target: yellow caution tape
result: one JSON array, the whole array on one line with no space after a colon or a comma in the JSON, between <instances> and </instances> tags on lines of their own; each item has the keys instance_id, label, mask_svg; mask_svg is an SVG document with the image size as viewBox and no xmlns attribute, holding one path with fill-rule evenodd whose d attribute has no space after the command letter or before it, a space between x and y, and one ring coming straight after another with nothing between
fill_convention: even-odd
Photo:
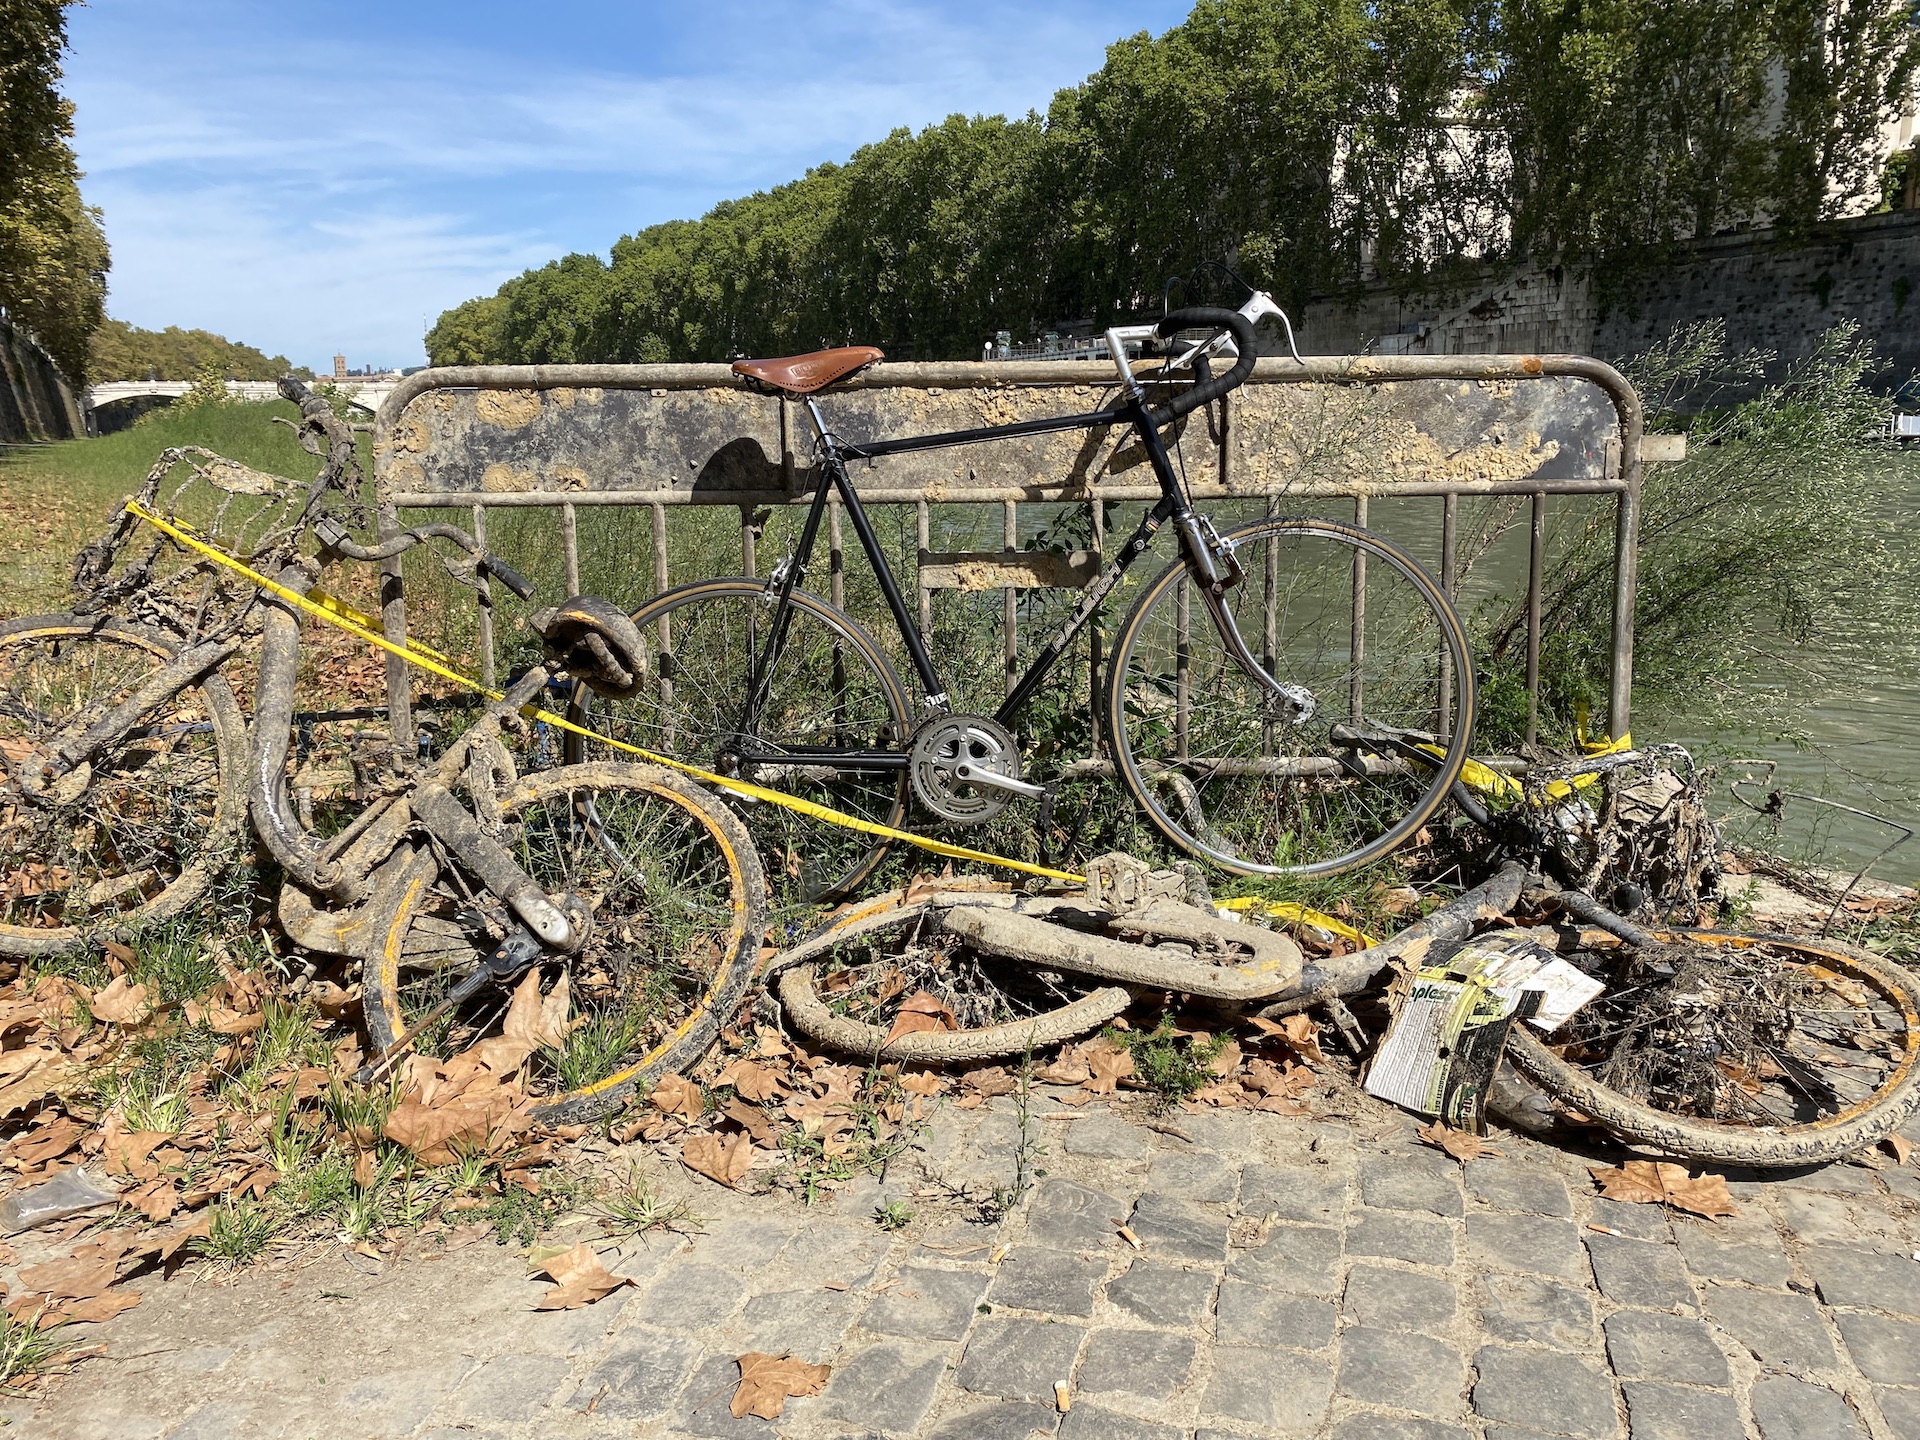
<instances>
[{"instance_id":1,"label":"yellow caution tape","mask_svg":"<svg viewBox=\"0 0 1920 1440\"><path fill-rule=\"evenodd\" d=\"M1257 908L1269 917L1306 923L1368 948L1380 944L1378 940L1334 917L1297 903L1265 900L1257 897L1241 897L1217 902L1216 909L1237 912L1243 912Z\"/></svg>"},{"instance_id":2,"label":"yellow caution tape","mask_svg":"<svg viewBox=\"0 0 1920 1440\"><path fill-rule=\"evenodd\" d=\"M954 845L856 817L804 799L741 780L729 778L613 738L529 704L521 714L688 775L733 794L773 804L840 827L910 844L947 858L997 865L1065 883L1084 884L1085 876ZM194 533L180 522L165 520L129 499L125 509L188 548L248 579L251 583L291 605L421 669L496 701L503 694L452 668L445 657L421 645L395 643L372 628L374 620L331 596L313 599L276 582Z\"/></svg>"},{"instance_id":3,"label":"yellow caution tape","mask_svg":"<svg viewBox=\"0 0 1920 1440\"><path fill-rule=\"evenodd\" d=\"M1467 787L1479 794L1507 799L1524 797L1524 787L1512 777L1503 774L1478 761L1469 758L1463 764L1460 779ZM1551 782L1542 791L1546 800L1552 802L1563 801L1596 783L1600 777L1596 774L1586 774ZM1580 741L1580 748L1587 757L1623 753L1633 748L1631 734L1625 734L1616 740L1607 738L1592 742ZM1436 746L1422 743L1417 748L1443 759L1445 751Z\"/></svg>"}]
</instances>

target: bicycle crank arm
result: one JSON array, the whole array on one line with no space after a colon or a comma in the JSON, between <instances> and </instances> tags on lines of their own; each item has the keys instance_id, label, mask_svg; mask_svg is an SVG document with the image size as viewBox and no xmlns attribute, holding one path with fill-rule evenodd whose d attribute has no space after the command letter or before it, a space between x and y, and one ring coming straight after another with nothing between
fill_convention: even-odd
<instances>
[{"instance_id":1,"label":"bicycle crank arm","mask_svg":"<svg viewBox=\"0 0 1920 1440\"><path fill-rule=\"evenodd\" d=\"M355 1074L354 1081L363 1086L372 1084L409 1050L417 1036L491 984L506 985L530 970L544 952L541 942L527 930L515 928L486 960L388 1047Z\"/></svg>"},{"instance_id":2,"label":"bicycle crank arm","mask_svg":"<svg viewBox=\"0 0 1920 1440\"><path fill-rule=\"evenodd\" d=\"M1034 799L1042 799L1047 793L1047 786L1003 775L985 768L963 763L954 768L954 779L976 786L999 790Z\"/></svg>"}]
</instances>

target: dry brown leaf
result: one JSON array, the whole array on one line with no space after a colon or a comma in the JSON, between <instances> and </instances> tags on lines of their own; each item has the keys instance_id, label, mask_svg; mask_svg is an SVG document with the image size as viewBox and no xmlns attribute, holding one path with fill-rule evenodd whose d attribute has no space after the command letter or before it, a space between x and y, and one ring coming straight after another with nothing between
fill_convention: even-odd
<instances>
[{"instance_id":1,"label":"dry brown leaf","mask_svg":"<svg viewBox=\"0 0 1920 1440\"><path fill-rule=\"evenodd\" d=\"M54 1093L78 1072L57 1049L49 1047L33 1047L0 1053L0 1118L9 1115Z\"/></svg>"},{"instance_id":2,"label":"dry brown leaf","mask_svg":"<svg viewBox=\"0 0 1920 1440\"><path fill-rule=\"evenodd\" d=\"M149 1018L154 1008L146 986L132 983L124 974L117 977L93 996L89 1006L95 1019L126 1025L137 1024Z\"/></svg>"},{"instance_id":3,"label":"dry brown leaf","mask_svg":"<svg viewBox=\"0 0 1920 1440\"><path fill-rule=\"evenodd\" d=\"M7 1153L24 1167L35 1167L63 1156L74 1147L87 1132L83 1127L69 1117L63 1115L38 1129L14 1138Z\"/></svg>"},{"instance_id":4,"label":"dry brown leaf","mask_svg":"<svg viewBox=\"0 0 1920 1440\"><path fill-rule=\"evenodd\" d=\"M1104 1045L1088 1046L1085 1052L1090 1074L1085 1087L1094 1094L1115 1094L1120 1080L1135 1074L1134 1058L1128 1049Z\"/></svg>"},{"instance_id":5,"label":"dry brown leaf","mask_svg":"<svg viewBox=\"0 0 1920 1440\"><path fill-rule=\"evenodd\" d=\"M526 1046L528 1054L543 1047L556 1047L562 1044L570 1031L571 1002L567 970L563 968L550 993L542 997L539 986L540 970L536 967L530 971L517 988L502 1024L501 1034L503 1038Z\"/></svg>"},{"instance_id":6,"label":"dry brown leaf","mask_svg":"<svg viewBox=\"0 0 1920 1440\"><path fill-rule=\"evenodd\" d=\"M1317 1029L1312 1019L1303 1013L1283 1017L1279 1023L1281 1035L1287 1044L1304 1059L1315 1062L1324 1062L1326 1057L1319 1044L1317 1037Z\"/></svg>"},{"instance_id":7,"label":"dry brown leaf","mask_svg":"<svg viewBox=\"0 0 1920 1440\"><path fill-rule=\"evenodd\" d=\"M158 1222L168 1219L180 1206L180 1195L173 1181L165 1179L156 1179L122 1197L124 1202L139 1210L150 1221Z\"/></svg>"},{"instance_id":8,"label":"dry brown leaf","mask_svg":"<svg viewBox=\"0 0 1920 1440\"><path fill-rule=\"evenodd\" d=\"M931 1071L920 1071L902 1075L899 1080L901 1088L908 1093L916 1096L929 1097L938 1095L944 1092L946 1085L944 1078Z\"/></svg>"},{"instance_id":9,"label":"dry brown leaf","mask_svg":"<svg viewBox=\"0 0 1920 1440\"><path fill-rule=\"evenodd\" d=\"M358 987L344 988L331 981L322 981L312 987L310 992L321 1015L330 1020L336 1020L359 1007L362 999Z\"/></svg>"},{"instance_id":10,"label":"dry brown leaf","mask_svg":"<svg viewBox=\"0 0 1920 1440\"><path fill-rule=\"evenodd\" d=\"M1231 1075L1239 1068L1243 1058L1241 1046L1233 1039L1226 1039L1209 1065L1209 1073L1216 1077L1225 1077Z\"/></svg>"},{"instance_id":11,"label":"dry brown leaf","mask_svg":"<svg viewBox=\"0 0 1920 1440\"><path fill-rule=\"evenodd\" d=\"M753 1144L748 1134L737 1132L727 1136L701 1135L689 1140L682 1150L680 1158L686 1167L730 1188L735 1188L751 1167L753 1159Z\"/></svg>"},{"instance_id":12,"label":"dry brown leaf","mask_svg":"<svg viewBox=\"0 0 1920 1440\"><path fill-rule=\"evenodd\" d=\"M777 1135L764 1110L737 1098L728 1102L722 1111L723 1115L742 1127L755 1144L766 1149L777 1148Z\"/></svg>"},{"instance_id":13,"label":"dry brown leaf","mask_svg":"<svg viewBox=\"0 0 1920 1440\"><path fill-rule=\"evenodd\" d=\"M655 1085L649 1097L650 1103L663 1113L676 1116L690 1122L698 1119L704 1110L704 1098L699 1085L680 1074L667 1074Z\"/></svg>"},{"instance_id":14,"label":"dry brown leaf","mask_svg":"<svg viewBox=\"0 0 1920 1440\"><path fill-rule=\"evenodd\" d=\"M772 1421L782 1415L785 1398L811 1396L820 1392L830 1375L830 1366L823 1364L811 1364L792 1358L790 1354L775 1356L755 1352L739 1356L740 1378L729 1410L735 1419L750 1415Z\"/></svg>"},{"instance_id":15,"label":"dry brown leaf","mask_svg":"<svg viewBox=\"0 0 1920 1440\"><path fill-rule=\"evenodd\" d=\"M462 1153L485 1148L493 1127L493 1115L486 1106L452 1104L433 1109L409 1097L391 1112L383 1129L386 1138L408 1149L429 1165L457 1164Z\"/></svg>"},{"instance_id":16,"label":"dry brown leaf","mask_svg":"<svg viewBox=\"0 0 1920 1440\"><path fill-rule=\"evenodd\" d=\"M1589 1167L1605 1198L1633 1203L1661 1203L1709 1218L1737 1215L1724 1176L1710 1173L1691 1178L1684 1166L1665 1162L1631 1161L1618 1168Z\"/></svg>"},{"instance_id":17,"label":"dry brown leaf","mask_svg":"<svg viewBox=\"0 0 1920 1440\"><path fill-rule=\"evenodd\" d=\"M14 1319L44 1328L67 1323L96 1323L104 1321L140 1303L142 1295L131 1291L114 1291L83 1299L53 1302L40 1295L20 1295L6 1306L7 1313Z\"/></svg>"},{"instance_id":18,"label":"dry brown leaf","mask_svg":"<svg viewBox=\"0 0 1920 1440\"><path fill-rule=\"evenodd\" d=\"M22 1293L46 1297L56 1301L88 1298L105 1292L116 1280L119 1254L78 1255L23 1268L17 1274ZM96 1252L99 1247L82 1247Z\"/></svg>"},{"instance_id":19,"label":"dry brown leaf","mask_svg":"<svg viewBox=\"0 0 1920 1440\"><path fill-rule=\"evenodd\" d=\"M618 1289L634 1283L632 1279L611 1274L596 1254L583 1242L558 1255L547 1258L541 1268L556 1282L555 1287L546 1292L534 1309L543 1311L580 1308L596 1301Z\"/></svg>"},{"instance_id":20,"label":"dry brown leaf","mask_svg":"<svg viewBox=\"0 0 1920 1440\"><path fill-rule=\"evenodd\" d=\"M168 1133L158 1131L122 1132L109 1130L103 1137L102 1152L107 1172L144 1181L156 1178L160 1168L149 1158L154 1149L171 1137Z\"/></svg>"},{"instance_id":21,"label":"dry brown leaf","mask_svg":"<svg viewBox=\"0 0 1920 1440\"><path fill-rule=\"evenodd\" d=\"M1003 1066L981 1067L967 1072L961 1078L960 1099L956 1102L959 1109L975 1109L991 1097L1012 1093L1018 1084Z\"/></svg>"},{"instance_id":22,"label":"dry brown leaf","mask_svg":"<svg viewBox=\"0 0 1920 1440\"><path fill-rule=\"evenodd\" d=\"M906 1034L934 1031L952 1031L958 1028L957 1019L952 1009L937 996L922 989L901 1002L886 1041L889 1045Z\"/></svg>"},{"instance_id":23,"label":"dry brown leaf","mask_svg":"<svg viewBox=\"0 0 1920 1440\"><path fill-rule=\"evenodd\" d=\"M1894 1159L1896 1164L1905 1165L1915 1148L1912 1142L1897 1134L1890 1134L1879 1143Z\"/></svg>"},{"instance_id":24,"label":"dry brown leaf","mask_svg":"<svg viewBox=\"0 0 1920 1440\"><path fill-rule=\"evenodd\" d=\"M1084 1052L1078 1046L1069 1046L1062 1049L1054 1059L1034 1072L1034 1078L1037 1082L1066 1086L1075 1086L1083 1084L1089 1079L1090 1069Z\"/></svg>"},{"instance_id":25,"label":"dry brown leaf","mask_svg":"<svg viewBox=\"0 0 1920 1440\"><path fill-rule=\"evenodd\" d=\"M193 1222L159 1237L156 1242L158 1256L163 1262L171 1259L188 1241L209 1237L213 1215L208 1211Z\"/></svg>"},{"instance_id":26,"label":"dry brown leaf","mask_svg":"<svg viewBox=\"0 0 1920 1440\"><path fill-rule=\"evenodd\" d=\"M786 1090L777 1072L772 1068L744 1058L737 1058L724 1068L715 1079L715 1085L730 1085L743 1098L758 1104L785 1094Z\"/></svg>"},{"instance_id":27,"label":"dry brown leaf","mask_svg":"<svg viewBox=\"0 0 1920 1440\"><path fill-rule=\"evenodd\" d=\"M1454 1128L1439 1120L1417 1130L1415 1135L1426 1143L1441 1149L1463 1164L1469 1161L1485 1157L1500 1158L1500 1152L1472 1133Z\"/></svg>"}]
</instances>

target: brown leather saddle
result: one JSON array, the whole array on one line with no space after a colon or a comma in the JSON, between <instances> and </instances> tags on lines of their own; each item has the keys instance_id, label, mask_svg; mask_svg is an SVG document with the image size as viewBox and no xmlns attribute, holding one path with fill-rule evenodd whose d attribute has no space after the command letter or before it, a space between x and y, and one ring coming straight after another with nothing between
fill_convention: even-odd
<instances>
[{"instance_id":1,"label":"brown leather saddle","mask_svg":"<svg viewBox=\"0 0 1920 1440\"><path fill-rule=\"evenodd\" d=\"M850 346L823 350L792 357L758 360L738 360L732 363L732 370L763 387L793 395L811 394L850 376L884 358L882 350L869 346Z\"/></svg>"}]
</instances>

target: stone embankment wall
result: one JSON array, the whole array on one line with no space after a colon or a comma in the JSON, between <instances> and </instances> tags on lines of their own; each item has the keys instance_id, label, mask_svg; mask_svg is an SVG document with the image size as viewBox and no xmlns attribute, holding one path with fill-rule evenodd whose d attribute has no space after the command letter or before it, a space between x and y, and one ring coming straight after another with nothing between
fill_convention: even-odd
<instances>
[{"instance_id":1,"label":"stone embankment wall","mask_svg":"<svg viewBox=\"0 0 1920 1440\"><path fill-rule=\"evenodd\" d=\"M73 438L85 433L83 416L71 389L47 355L32 338L0 316L0 444Z\"/></svg>"},{"instance_id":2,"label":"stone embankment wall","mask_svg":"<svg viewBox=\"0 0 1920 1440\"><path fill-rule=\"evenodd\" d=\"M1300 347L1306 353L1582 353L1614 358L1640 351L1684 323L1724 317L1731 349L1775 351L1783 363L1808 354L1824 330L1852 318L1874 339L1887 366L1878 381L1894 390L1920 372L1920 209L1834 221L1814 235L1787 242L1768 230L1723 236L1692 243L1669 264L1635 282L1625 300L1603 308L1587 275L1577 267L1493 269L1449 295L1403 297L1380 285L1351 297L1320 299L1308 305L1299 328Z\"/></svg>"}]
</instances>

